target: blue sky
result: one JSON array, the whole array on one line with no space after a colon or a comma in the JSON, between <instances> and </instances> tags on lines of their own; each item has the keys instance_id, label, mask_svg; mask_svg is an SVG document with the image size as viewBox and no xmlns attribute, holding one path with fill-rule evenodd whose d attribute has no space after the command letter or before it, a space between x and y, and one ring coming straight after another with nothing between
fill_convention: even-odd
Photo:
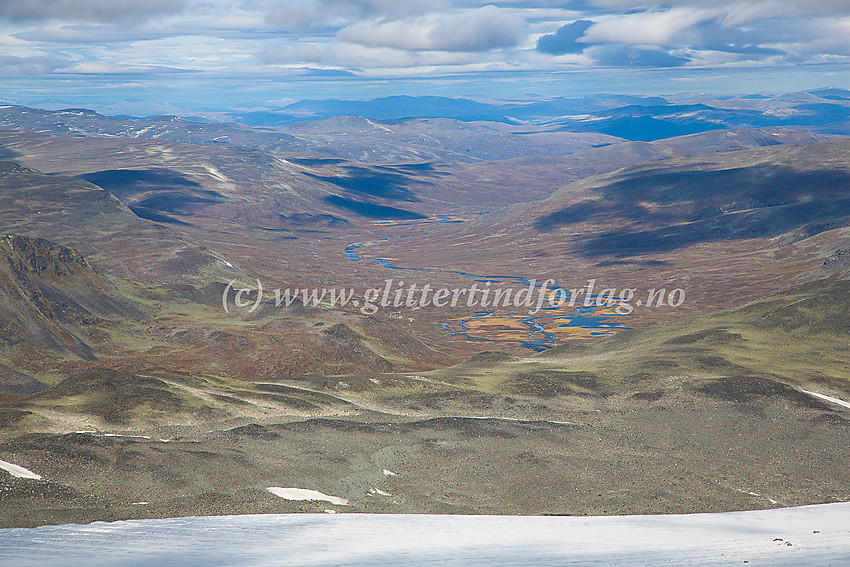
<instances>
[{"instance_id":1,"label":"blue sky","mask_svg":"<svg viewBox=\"0 0 850 567\"><path fill-rule=\"evenodd\" d=\"M776 93L828 86L850 89L850 3L846 0L766 0L750 2L671 0L662 4L615 0L477 2L473 0L133 0L3 0L0 4L0 98L8 102L41 105L67 104L140 114L182 109L208 111L236 108L278 108L292 101L310 98L369 98L392 94L484 95L504 99L529 94L572 96L600 92L650 94L697 92L740 94L758 92Z\"/></svg>"}]
</instances>

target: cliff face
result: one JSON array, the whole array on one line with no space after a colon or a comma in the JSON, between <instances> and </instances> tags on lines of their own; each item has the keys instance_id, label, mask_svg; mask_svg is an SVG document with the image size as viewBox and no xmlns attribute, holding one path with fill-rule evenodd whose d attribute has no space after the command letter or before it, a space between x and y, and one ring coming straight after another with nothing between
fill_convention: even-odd
<instances>
[{"instance_id":1,"label":"cliff face","mask_svg":"<svg viewBox=\"0 0 850 567\"><path fill-rule=\"evenodd\" d=\"M75 321L89 323L92 317L122 316L137 318L142 316L141 310L120 295L113 283L97 270L76 250L44 239L9 235L3 235L0 240L0 276L31 301L48 317L65 322Z\"/></svg>"},{"instance_id":2,"label":"cliff face","mask_svg":"<svg viewBox=\"0 0 850 567\"><path fill-rule=\"evenodd\" d=\"M70 248L42 239L11 235L0 235L0 357L9 359L41 353L73 359L96 360L95 346L104 339L102 329L126 318L137 320L144 317L142 310L129 300L123 297L109 280L93 268L80 253ZM0 393L27 393L30 388L19 385L11 386L20 380L6 380L0 374Z\"/></svg>"}]
</instances>

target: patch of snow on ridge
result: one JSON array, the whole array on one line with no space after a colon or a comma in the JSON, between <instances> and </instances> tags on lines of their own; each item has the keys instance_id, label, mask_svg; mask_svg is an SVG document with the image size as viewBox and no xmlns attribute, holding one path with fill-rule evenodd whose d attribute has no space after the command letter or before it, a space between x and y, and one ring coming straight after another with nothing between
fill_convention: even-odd
<instances>
[{"instance_id":1,"label":"patch of snow on ridge","mask_svg":"<svg viewBox=\"0 0 850 567\"><path fill-rule=\"evenodd\" d=\"M846 408L850 408L850 403L833 397L818 393L805 390L801 390L802 392L807 394L830 402Z\"/></svg>"},{"instance_id":2,"label":"patch of snow on ridge","mask_svg":"<svg viewBox=\"0 0 850 567\"><path fill-rule=\"evenodd\" d=\"M76 434L85 434L97 437L125 438L151 440L151 436L139 435L122 434L112 433L105 433L95 430L81 430L73 432Z\"/></svg>"},{"instance_id":3,"label":"patch of snow on ridge","mask_svg":"<svg viewBox=\"0 0 850 567\"><path fill-rule=\"evenodd\" d=\"M5 470L15 477L37 480L41 480L42 476L35 473L25 468L15 464L0 460L0 468Z\"/></svg>"},{"instance_id":4,"label":"patch of snow on ridge","mask_svg":"<svg viewBox=\"0 0 850 567\"><path fill-rule=\"evenodd\" d=\"M275 487L268 487L267 490L271 493L279 497L289 500L304 501L326 501L336 505L349 505L348 500L339 497L327 495L318 491L307 489Z\"/></svg>"}]
</instances>

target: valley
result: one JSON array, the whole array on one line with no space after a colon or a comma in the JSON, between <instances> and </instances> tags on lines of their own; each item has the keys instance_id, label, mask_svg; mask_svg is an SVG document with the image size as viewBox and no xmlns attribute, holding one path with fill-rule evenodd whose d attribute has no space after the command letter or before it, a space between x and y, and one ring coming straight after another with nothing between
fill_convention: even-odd
<instances>
[{"instance_id":1,"label":"valley","mask_svg":"<svg viewBox=\"0 0 850 567\"><path fill-rule=\"evenodd\" d=\"M670 101L656 97L557 99L518 105L435 98L298 104L287 113L235 117L246 122L199 122L177 117L125 118L76 109L53 111L8 105L0 108L0 410L0 522L5 527L175 516L307 512L553 515L674 514L774 508L848 500L848 356L846 350L850 304L850 144L845 136L848 99L811 91L769 99ZM455 306L403 299L411 285L457 292ZM309 290L348 289L360 303L307 302ZM361 298L386 286L399 298L369 313ZM303 290L302 300L276 303L274 289ZM514 300L484 305L485 291ZM226 294L240 292L245 304L228 303Z\"/></svg>"}]
</instances>

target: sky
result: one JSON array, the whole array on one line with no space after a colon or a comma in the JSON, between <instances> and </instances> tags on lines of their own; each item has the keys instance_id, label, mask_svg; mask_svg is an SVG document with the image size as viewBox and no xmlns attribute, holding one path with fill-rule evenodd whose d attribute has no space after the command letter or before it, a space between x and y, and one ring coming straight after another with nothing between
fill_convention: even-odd
<instances>
[{"instance_id":1,"label":"sky","mask_svg":"<svg viewBox=\"0 0 850 567\"><path fill-rule=\"evenodd\" d=\"M850 88L850 0L770 0L729 2L725 0L669 0L663 3L638 3L628 0L508 0L489 3L467 0L0 0L0 101L49 107L73 105L140 115L191 110L275 109L302 99L365 99L395 94L492 97L506 99L527 95L576 96L594 93L669 94L685 92L723 94L779 93L824 87Z\"/></svg>"}]
</instances>

